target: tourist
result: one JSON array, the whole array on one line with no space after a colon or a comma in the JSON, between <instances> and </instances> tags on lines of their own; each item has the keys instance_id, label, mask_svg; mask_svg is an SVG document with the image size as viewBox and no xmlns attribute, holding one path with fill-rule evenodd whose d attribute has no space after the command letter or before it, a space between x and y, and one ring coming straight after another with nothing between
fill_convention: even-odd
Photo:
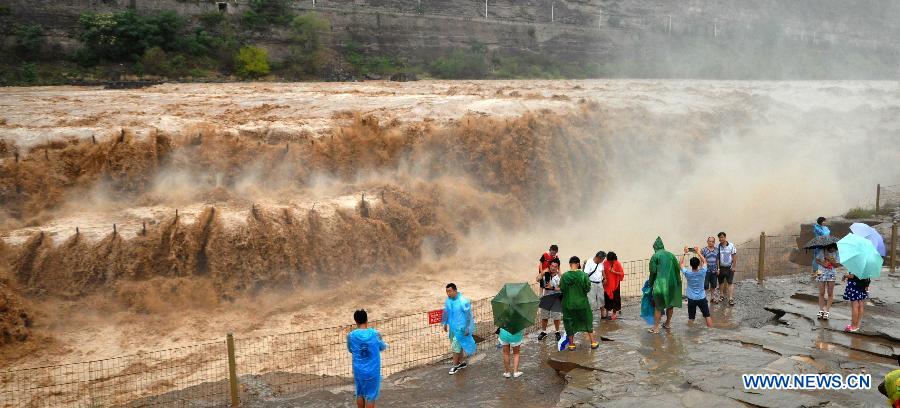
<instances>
[{"instance_id":1,"label":"tourist","mask_svg":"<svg viewBox=\"0 0 900 408\"><path fill-rule=\"evenodd\" d=\"M707 246L702 249L700 255L702 255L705 259L707 267L707 273L704 286L709 301L713 303L718 303L719 299L719 293L717 281L718 279L718 249L717 249L714 237L707 237Z\"/></svg>"},{"instance_id":2,"label":"tourist","mask_svg":"<svg viewBox=\"0 0 900 408\"><path fill-rule=\"evenodd\" d=\"M560 288L563 297L562 302L563 320L568 341L568 350L572 351L576 349L575 340L575 335L580 332L587 333L590 343L590 348L595 349L599 347L599 343L594 341L593 332L593 315L587 295L592 287L586 273L579 269L581 265L580 260L577 256L572 256L569 262L570 270L563 275L560 281Z\"/></svg>"},{"instance_id":3,"label":"tourist","mask_svg":"<svg viewBox=\"0 0 900 408\"><path fill-rule=\"evenodd\" d=\"M850 302L851 310L851 323L845 327L845 331L850 332L857 332L860 327L863 314L865 301L868 297L868 287L870 283L870 279L860 279L851 273L847 273L843 279L847 281L843 295L843 299Z\"/></svg>"},{"instance_id":4,"label":"tourist","mask_svg":"<svg viewBox=\"0 0 900 408\"><path fill-rule=\"evenodd\" d=\"M524 329L513 335L501 327L499 337L502 348L504 370L503 377L508 378L512 377L519 378L523 373L519 371L520 350L524 335ZM510 360L512 356L512 370L510 366Z\"/></svg>"},{"instance_id":5,"label":"tourist","mask_svg":"<svg viewBox=\"0 0 900 408\"><path fill-rule=\"evenodd\" d=\"M548 270L550 265L551 261L555 260L559 260L558 255L558 246L554 244L549 247L549 251L542 254L542 255L539 259L539 268L538 273L542 273Z\"/></svg>"},{"instance_id":6,"label":"tourist","mask_svg":"<svg viewBox=\"0 0 900 408\"><path fill-rule=\"evenodd\" d=\"M547 335L546 331L549 320L553 320L555 331L556 341L561 340L560 325L562 317L560 291L560 260L556 258L550 262L548 271L539 273L536 279L542 287L542 297L550 296L553 297L551 302L546 304L543 301L539 311L538 316L540 320L541 330L538 336L539 341L543 340Z\"/></svg>"},{"instance_id":7,"label":"tourist","mask_svg":"<svg viewBox=\"0 0 900 408\"><path fill-rule=\"evenodd\" d=\"M734 307L734 288L733 283L736 265L736 249L734 245L727 240L727 236L725 232L718 233L719 243L717 250L718 254L718 263L717 261L718 271L717 280L720 287L720 296L719 301L725 301L725 294L728 294L728 304Z\"/></svg>"},{"instance_id":8,"label":"tourist","mask_svg":"<svg viewBox=\"0 0 900 408\"><path fill-rule=\"evenodd\" d=\"M601 319L606 318L606 312L602 309L603 301L603 278L604 280L603 267L604 261L607 255L604 251L598 251L593 258L586 261L583 270L587 274L591 284L591 288L588 297L592 310L595 311L601 309Z\"/></svg>"},{"instance_id":9,"label":"tourist","mask_svg":"<svg viewBox=\"0 0 900 408\"><path fill-rule=\"evenodd\" d=\"M356 310L353 317L357 327L347 335L347 349L352 355L352 370L355 384L357 408L374 408L380 393L381 375L381 360L380 353L387 347L376 330L368 327L366 310Z\"/></svg>"},{"instance_id":10,"label":"tourist","mask_svg":"<svg viewBox=\"0 0 900 408\"><path fill-rule=\"evenodd\" d=\"M830 235L830 229L824 225L826 218L824 217L818 217L815 224L813 226L814 236L817 237L822 236L826 236ZM813 274L816 274L820 266L815 260L822 251L822 248L815 248L813 255L812 270Z\"/></svg>"},{"instance_id":11,"label":"tourist","mask_svg":"<svg viewBox=\"0 0 900 408\"><path fill-rule=\"evenodd\" d=\"M451 376L460 370L467 367L467 363L464 358L473 355L477 349L473 336L475 329L475 324L470 301L461 294L454 283L448 283L446 287L446 297L442 320L443 330L448 333L451 344L451 350L453 354L453 365L449 371Z\"/></svg>"},{"instance_id":12,"label":"tourist","mask_svg":"<svg viewBox=\"0 0 900 408\"><path fill-rule=\"evenodd\" d=\"M649 280L654 309L654 320L653 327L647 330L652 333L659 333L659 326L662 314L665 313L666 319L662 327L669 330L674 307L682 307L682 289L679 264L674 254L665 250L663 242L659 236L653 244L654 253L649 261Z\"/></svg>"},{"instance_id":13,"label":"tourist","mask_svg":"<svg viewBox=\"0 0 900 408\"><path fill-rule=\"evenodd\" d=\"M618 261L616 252L609 252L606 256L603 267L604 279L604 304L603 311L609 314L609 319L614 321L618 319L618 314L621 310L621 301L620 284L624 277L624 270L622 264Z\"/></svg>"},{"instance_id":14,"label":"tourist","mask_svg":"<svg viewBox=\"0 0 900 408\"><path fill-rule=\"evenodd\" d=\"M708 328L712 328L712 321L709 309L709 304L704 291L704 284L707 274L707 262L705 256L696 257L691 256L689 263L690 267L685 266L685 259L689 254L689 250L686 246L681 260L682 274L684 275L687 286L685 293L688 299L688 313L689 323L693 323L696 315L696 309L699 308ZM698 254L700 251L695 246L693 253Z\"/></svg>"},{"instance_id":15,"label":"tourist","mask_svg":"<svg viewBox=\"0 0 900 408\"><path fill-rule=\"evenodd\" d=\"M833 300L833 295L836 277L835 268L842 265L838 262L837 244L829 244L822 250L818 251L814 263L818 264L819 268L814 275L819 287L819 295L818 300L819 310L817 314L817 318L823 320L828 320ZM827 291L827 301L824 299Z\"/></svg>"}]
</instances>

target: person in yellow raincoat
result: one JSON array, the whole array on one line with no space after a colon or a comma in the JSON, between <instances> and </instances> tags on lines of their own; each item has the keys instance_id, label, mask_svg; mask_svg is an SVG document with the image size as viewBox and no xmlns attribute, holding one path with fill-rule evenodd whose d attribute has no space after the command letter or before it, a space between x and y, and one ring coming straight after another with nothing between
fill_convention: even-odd
<instances>
[{"instance_id":1,"label":"person in yellow raincoat","mask_svg":"<svg viewBox=\"0 0 900 408\"><path fill-rule=\"evenodd\" d=\"M888 407L900 408L900 368L887 374L884 381L878 386L878 390L888 398Z\"/></svg>"},{"instance_id":2,"label":"person in yellow raincoat","mask_svg":"<svg viewBox=\"0 0 900 408\"><path fill-rule=\"evenodd\" d=\"M682 307L682 287L679 263L673 253L666 251L662 239L658 237L653 245L654 253L649 262L649 282L652 289L651 293L654 306L654 326L647 331L654 333L659 333L659 323L664 310L666 318L663 328L669 329L674 307Z\"/></svg>"}]
</instances>

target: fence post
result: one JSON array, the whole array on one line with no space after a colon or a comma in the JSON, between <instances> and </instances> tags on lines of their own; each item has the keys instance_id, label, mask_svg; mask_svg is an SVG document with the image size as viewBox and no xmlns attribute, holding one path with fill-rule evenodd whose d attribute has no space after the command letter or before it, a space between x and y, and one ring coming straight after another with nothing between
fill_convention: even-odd
<instances>
[{"instance_id":1,"label":"fence post","mask_svg":"<svg viewBox=\"0 0 900 408\"><path fill-rule=\"evenodd\" d=\"M761 232L759 240L759 261L757 277L758 283L760 285L762 285L765 274L765 265L766 243L766 236L765 232Z\"/></svg>"},{"instance_id":2,"label":"fence post","mask_svg":"<svg viewBox=\"0 0 900 408\"><path fill-rule=\"evenodd\" d=\"M880 195L881 191L880 184L877 184L876 191L875 216L876 215L878 215L880 211Z\"/></svg>"},{"instance_id":3,"label":"fence post","mask_svg":"<svg viewBox=\"0 0 900 408\"><path fill-rule=\"evenodd\" d=\"M896 266L897 244L897 224L895 221L892 225L891 229L890 260L889 264L890 268L890 273L892 274L896 272Z\"/></svg>"},{"instance_id":4,"label":"fence post","mask_svg":"<svg viewBox=\"0 0 900 408\"><path fill-rule=\"evenodd\" d=\"M236 370L235 351L233 333L229 332L227 335L227 342L226 340L228 357L229 378L231 401L231 407L236 408L239 406L238 385Z\"/></svg>"}]
</instances>

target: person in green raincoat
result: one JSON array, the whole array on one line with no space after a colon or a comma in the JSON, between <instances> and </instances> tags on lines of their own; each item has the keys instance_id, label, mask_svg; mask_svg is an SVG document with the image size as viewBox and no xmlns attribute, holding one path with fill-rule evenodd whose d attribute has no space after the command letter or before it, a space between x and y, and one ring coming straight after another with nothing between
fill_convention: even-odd
<instances>
[{"instance_id":1,"label":"person in green raincoat","mask_svg":"<svg viewBox=\"0 0 900 408\"><path fill-rule=\"evenodd\" d=\"M666 251L662 239L658 236L653 246L654 252L649 262L649 280L652 290L652 297L654 305L654 326L648 331L652 333L658 333L660 320L664 310L666 318L663 328L669 329L674 307L682 307L682 287L679 263L675 256L671 252Z\"/></svg>"},{"instance_id":2,"label":"person in green raincoat","mask_svg":"<svg viewBox=\"0 0 900 408\"><path fill-rule=\"evenodd\" d=\"M591 283L586 273L581 270L580 258L574 256L570 258L570 270L562 276L559 286L563 295L562 304L563 321L567 337L569 339L568 350L575 350L574 335L579 332L586 332L589 338L591 350L599 347L599 343L594 341L593 332L593 318L591 306L587 295L590 290Z\"/></svg>"}]
</instances>

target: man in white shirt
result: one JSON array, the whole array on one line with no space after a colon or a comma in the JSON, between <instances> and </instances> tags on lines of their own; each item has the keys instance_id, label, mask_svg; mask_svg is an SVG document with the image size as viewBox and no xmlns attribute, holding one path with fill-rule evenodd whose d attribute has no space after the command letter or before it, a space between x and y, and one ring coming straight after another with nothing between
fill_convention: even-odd
<instances>
[{"instance_id":1,"label":"man in white shirt","mask_svg":"<svg viewBox=\"0 0 900 408\"><path fill-rule=\"evenodd\" d=\"M734 288L733 283L736 264L736 248L732 243L728 242L727 237L725 232L721 232L717 235L719 240L718 251L718 273L717 280L720 287L720 292L721 296L719 300L724 301L726 292L729 299L728 303L731 307L735 305L733 294Z\"/></svg>"},{"instance_id":2,"label":"man in white shirt","mask_svg":"<svg viewBox=\"0 0 900 408\"><path fill-rule=\"evenodd\" d=\"M583 271L588 275L591 285L588 297L592 310L601 309L601 319L605 319L607 311L603 309L604 301L603 276L603 262L606 257L605 251L600 251L591 259L587 260L584 266Z\"/></svg>"}]
</instances>

